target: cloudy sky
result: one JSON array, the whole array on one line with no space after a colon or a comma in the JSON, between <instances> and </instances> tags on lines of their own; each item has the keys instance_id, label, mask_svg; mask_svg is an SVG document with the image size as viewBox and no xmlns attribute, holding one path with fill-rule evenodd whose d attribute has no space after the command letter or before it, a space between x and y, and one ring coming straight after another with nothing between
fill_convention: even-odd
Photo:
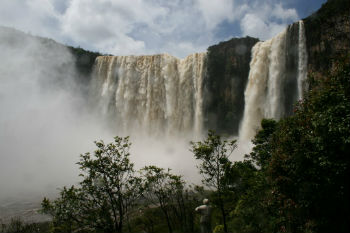
<instances>
[{"instance_id":1,"label":"cloudy sky","mask_svg":"<svg viewBox=\"0 0 350 233\"><path fill-rule=\"evenodd\" d=\"M12 27L36 35L52 38L59 42L70 45L79 46L85 49L118 55L139 54L169 53L179 57L184 57L190 53L204 51L208 46L233 37L251 36L266 40L283 30L285 26L309 15L318 9L327 0L197 0L64 0L0 0L0 25Z\"/></svg>"}]
</instances>

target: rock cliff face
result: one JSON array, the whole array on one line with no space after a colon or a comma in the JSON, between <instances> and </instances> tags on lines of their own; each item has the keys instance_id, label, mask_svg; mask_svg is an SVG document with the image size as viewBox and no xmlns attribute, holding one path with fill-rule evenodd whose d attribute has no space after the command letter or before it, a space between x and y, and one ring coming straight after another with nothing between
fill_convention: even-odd
<instances>
[{"instance_id":1,"label":"rock cliff face","mask_svg":"<svg viewBox=\"0 0 350 233\"><path fill-rule=\"evenodd\" d=\"M205 103L204 110L205 119L204 122L205 128L209 129L213 129L220 133L226 133L232 135L238 133L239 124L243 115L244 105L244 91L248 78L252 47L258 42L258 39L250 37L244 38L235 38L228 41L219 43L220 44L208 47L207 76L205 82L205 89L206 91L204 103Z\"/></svg>"},{"instance_id":2,"label":"rock cliff face","mask_svg":"<svg viewBox=\"0 0 350 233\"><path fill-rule=\"evenodd\" d=\"M323 73L332 67L333 62L341 57L346 56L350 51L350 0L330 0L322 6L317 12L304 19L305 29L307 42L308 62L308 72L319 72Z\"/></svg>"}]
</instances>

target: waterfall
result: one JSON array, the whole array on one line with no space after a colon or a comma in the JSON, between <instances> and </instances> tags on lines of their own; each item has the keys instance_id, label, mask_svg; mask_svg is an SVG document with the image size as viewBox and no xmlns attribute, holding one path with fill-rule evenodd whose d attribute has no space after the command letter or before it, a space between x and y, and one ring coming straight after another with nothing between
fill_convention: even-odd
<instances>
[{"instance_id":1,"label":"waterfall","mask_svg":"<svg viewBox=\"0 0 350 233\"><path fill-rule=\"evenodd\" d=\"M307 82L306 84L307 74L307 57L306 42L304 24L302 20L300 20L298 24L299 24L298 48L298 99L302 99L304 93L307 88Z\"/></svg>"},{"instance_id":2,"label":"waterfall","mask_svg":"<svg viewBox=\"0 0 350 233\"><path fill-rule=\"evenodd\" d=\"M263 42L259 42L252 48L252 59L250 65L250 69L247 86L244 94L245 96L245 107L240 132L240 138L249 139L253 137L260 125L261 118L280 118L283 111L283 107L281 97L281 90L280 88L285 69L284 60L285 52L286 30L270 40Z\"/></svg>"},{"instance_id":3,"label":"waterfall","mask_svg":"<svg viewBox=\"0 0 350 233\"><path fill-rule=\"evenodd\" d=\"M223 94L224 98L216 100L215 104L222 104L226 107L210 109L221 109L221 113L205 111L205 118L203 109L208 109L208 101L203 102L203 92L204 78L208 69L206 62L207 53L198 53L190 55L182 60L167 54L143 56L101 56L96 59L95 70L96 74L94 88L98 101L99 110L107 119L112 128L116 128L120 132L130 133L135 131L139 133L170 135L181 133L188 135L201 135L204 123L208 124L208 118L211 120L210 124L204 126L215 130L219 120L216 116L229 116L237 112L242 106L233 105L235 99L243 98L243 92L239 96L230 94L234 89L228 89L223 85L213 85L217 82L231 82L233 86L249 76L244 93L244 109L239 128L239 137L244 140L250 140L257 131L263 118L272 118L277 120L293 113L293 106L295 102L302 98L306 88L307 62L305 31L303 21L291 25L270 40L256 43L251 52L249 75L241 76L229 73L235 77L222 77L212 76L205 80L212 80L211 90L206 96L209 100L214 95ZM243 61L242 58L231 57L229 63L232 67L239 61ZM245 62L238 67L244 67Z\"/></svg>"},{"instance_id":4,"label":"waterfall","mask_svg":"<svg viewBox=\"0 0 350 233\"><path fill-rule=\"evenodd\" d=\"M262 118L272 118L277 120L287 115L291 114L294 102L301 98L306 85L307 65L307 56L304 27L302 21L297 24L292 25L282 32L273 38L267 41L257 43L252 50L252 59L250 63L250 69L247 86L245 92L245 105L243 117L240 127L239 139L246 140L253 138L260 126ZM293 39L297 35L297 40Z\"/></svg>"},{"instance_id":5,"label":"waterfall","mask_svg":"<svg viewBox=\"0 0 350 233\"><path fill-rule=\"evenodd\" d=\"M129 133L136 130L138 132L144 131L153 134L158 134L191 133L198 136L202 131L203 115L203 80L205 73L205 67L206 53L198 53L187 56L185 59L179 59L167 54L144 56L101 56L96 59L95 70L97 78L96 88L101 112L110 116L117 126L118 130Z\"/></svg>"}]
</instances>

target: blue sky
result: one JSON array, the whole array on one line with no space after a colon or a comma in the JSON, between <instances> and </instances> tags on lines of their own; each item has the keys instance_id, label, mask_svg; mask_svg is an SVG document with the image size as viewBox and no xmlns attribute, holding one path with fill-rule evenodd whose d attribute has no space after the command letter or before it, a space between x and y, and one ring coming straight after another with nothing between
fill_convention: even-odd
<instances>
[{"instance_id":1,"label":"blue sky","mask_svg":"<svg viewBox=\"0 0 350 233\"><path fill-rule=\"evenodd\" d=\"M79 46L85 49L116 55L168 53L180 57L184 57L190 53L205 51L208 46L233 37L242 37L247 35L257 37L262 40L267 40L283 30L289 24L305 17L319 9L326 0L286 0L282 1L276 0L173 0L169 1L159 0L0 0L0 25L13 27L32 34L51 38L68 45Z\"/></svg>"}]
</instances>

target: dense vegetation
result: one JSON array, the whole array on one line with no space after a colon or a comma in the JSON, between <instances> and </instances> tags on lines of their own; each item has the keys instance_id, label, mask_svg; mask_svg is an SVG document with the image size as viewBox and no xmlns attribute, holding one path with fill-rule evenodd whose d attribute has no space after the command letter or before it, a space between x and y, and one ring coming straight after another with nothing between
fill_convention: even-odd
<instances>
[{"instance_id":1,"label":"dense vegetation","mask_svg":"<svg viewBox=\"0 0 350 233\"><path fill-rule=\"evenodd\" d=\"M277 122L265 119L262 123L262 130L258 133L253 141L255 145L252 153L246 157L249 161L259 166L255 178L258 185L252 186L247 190L250 195L243 196L236 208L234 218L241 219L239 226L249 226L253 224L260 224L250 229L241 229L245 232L349 232L349 185L347 181L349 170L350 115L349 82L350 73L349 59L343 63L338 65L329 73L328 77L311 77L311 82L317 82L317 87L310 91L305 99L296 106L294 115Z\"/></svg>"},{"instance_id":2,"label":"dense vegetation","mask_svg":"<svg viewBox=\"0 0 350 233\"><path fill-rule=\"evenodd\" d=\"M50 224L32 227L26 226L15 221L11 224L2 226L2 232L12 232L16 228L18 232L47 232L49 227L52 232L199 232L198 216L194 211L204 197L209 197L214 208L212 223L215 232L349 232L350 207L349 202L349 178L350 112L350 70L349 59L338 63L326 76L313 75L308 79L315 86L295 107L294 115L276 122L270 119L263 119L261 128L253 140L254 148L244 161L230 162L229 155L235 149L236 141L227 141L210 131L207 138L201 142L192 142L191 150L200 163L198 167L203 177L203 184L205 188L186 185L182 177L174 174L169 170L152 166L145 167L136 173L129 158L130 143L127 138L116 137L113 143L96 142L97 150L92 154L88 153L81 155L80 165L82 180L78 186L65 187L61 190L60 197L52 201L45 198L42 203L44 213L51 214L53 218Z\"/></svg>"}]
</instances>

